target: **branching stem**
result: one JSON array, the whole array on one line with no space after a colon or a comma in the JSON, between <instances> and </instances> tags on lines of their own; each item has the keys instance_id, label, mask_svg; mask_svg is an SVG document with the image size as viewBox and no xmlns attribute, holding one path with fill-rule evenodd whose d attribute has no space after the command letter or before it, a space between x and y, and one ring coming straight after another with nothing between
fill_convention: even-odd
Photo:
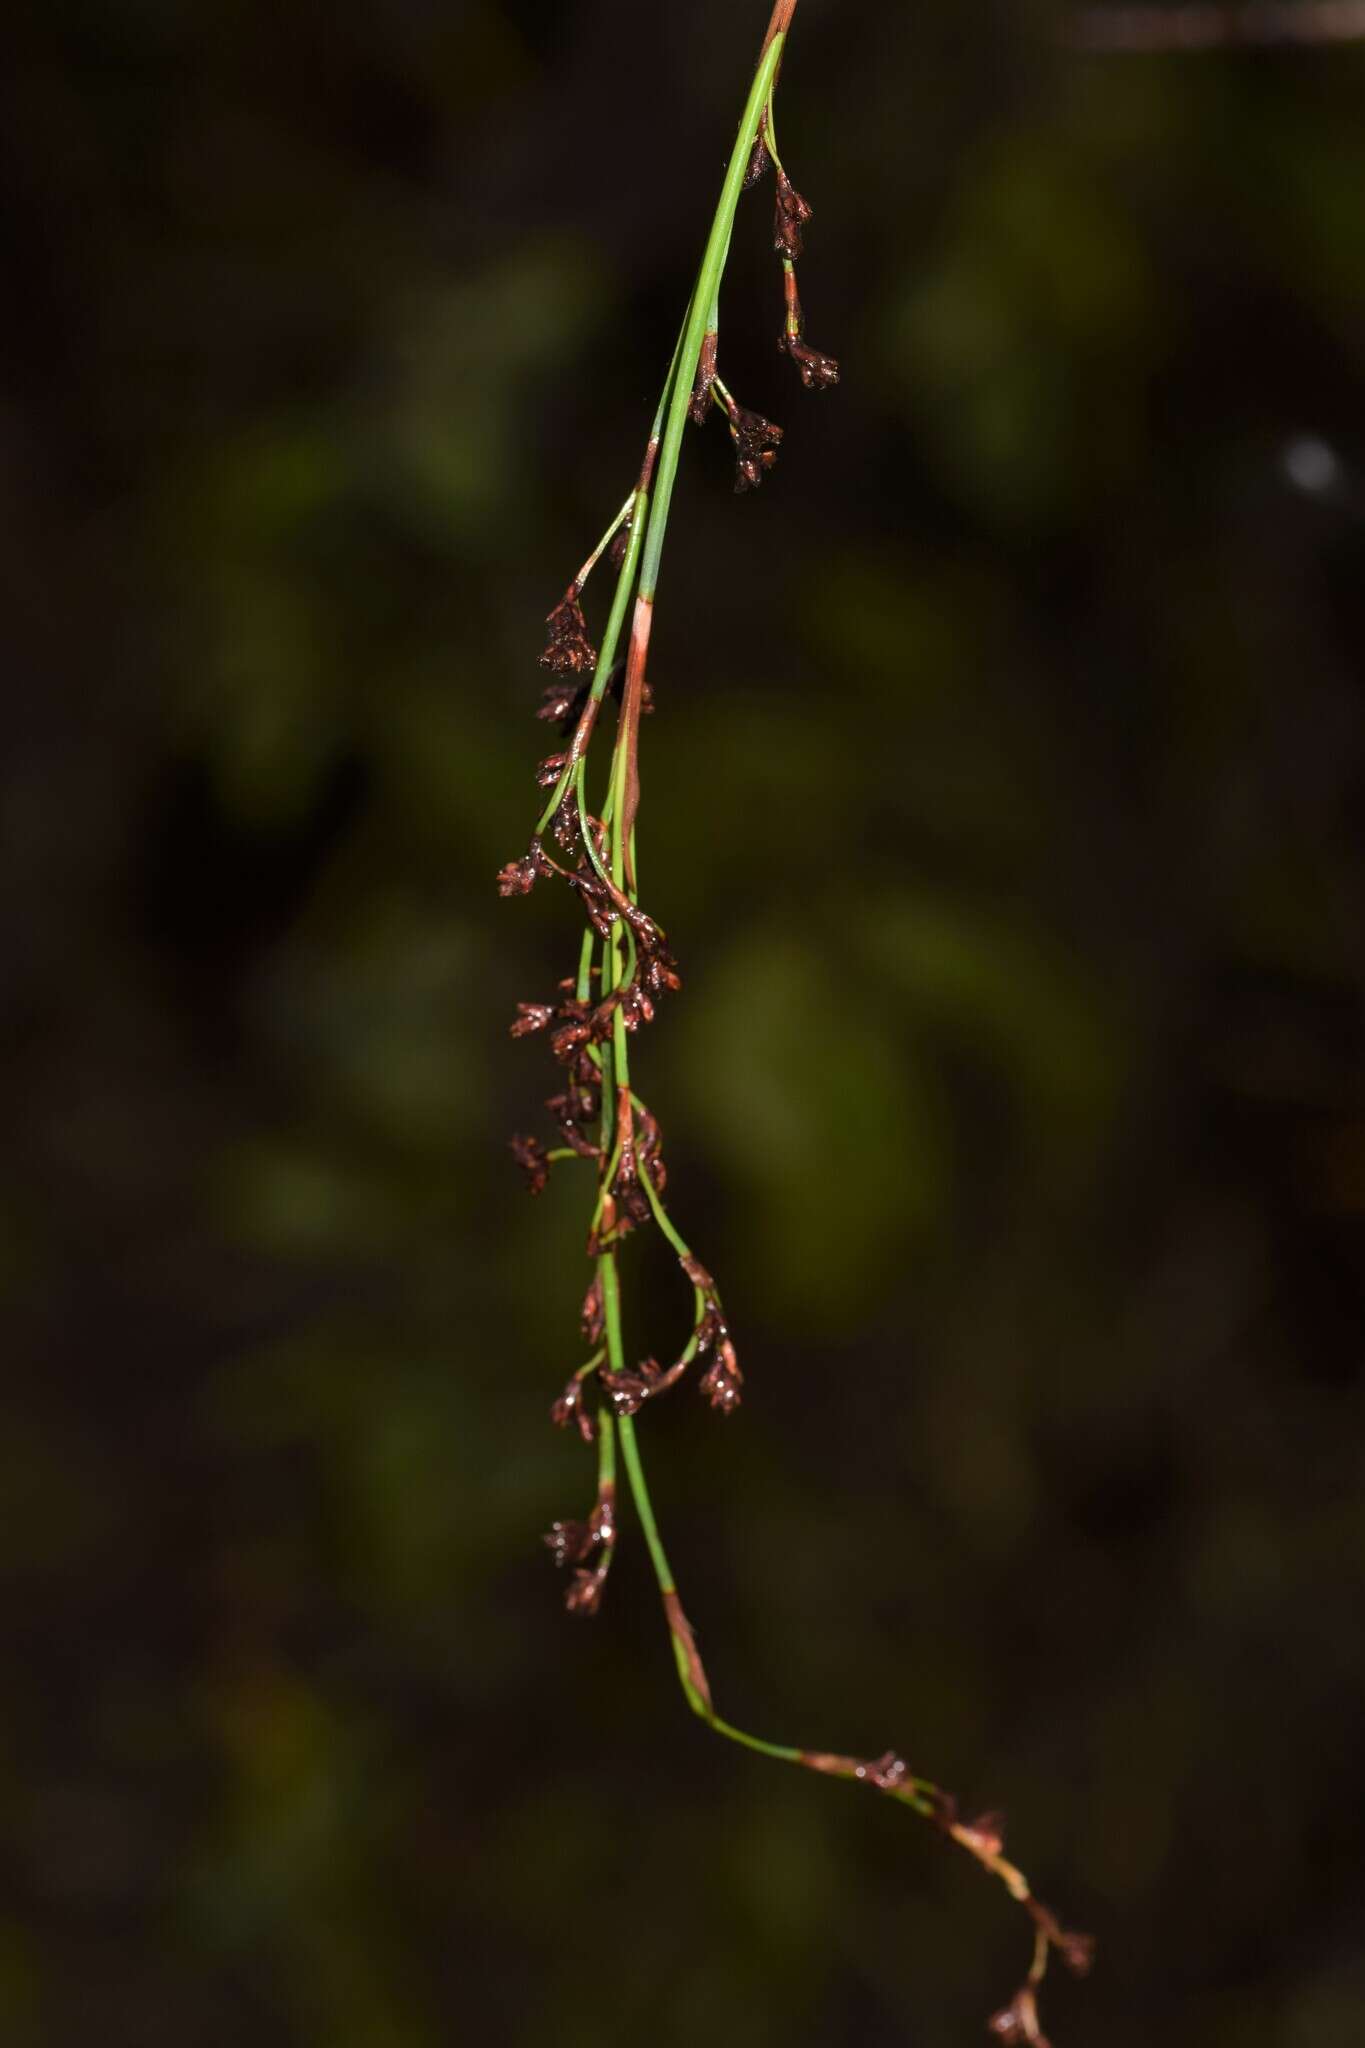
<instances>
[{"instance_id":1,"label":"branching stem","mask_svg":"<svg viewBox=\"0 0 1365 2048\"><path fill-rule=\"evenodd\" d=\"M873 1760L773 1743L720 1717L657 1525L633 1417L644 1400L671 1387L701 1353L710 1355L701 1390L725 1413L739 1402L742 1377L716 1285L668 1215L658 1126L631 1084L629 1034L653 1015L653 998L679 984L662 932L639 908L635 841L640 792L639 744L654 607L675 481L689 413L704 419L709 399L723 411L738 452L739 489L752 488L771 464L782 431L739 404L715 372L720 290L745 173L765 168L761 136L777 174L776 248L782 259L786 327L779 341L810 389L838 382L838 364L804 344L795 266L810 208L785 176L775 145L774 90L797 0L778 0L772 12L682 328L663 386L637 483L550 621L553 649L570 655L547 665L593 673L586 694L546 695L552 706L579 706L568 751L545 765L555 782L529 855L499 877L505 893L524 893L538 873L558 873L577 889L589 914L571 1000L555 1006L522 1005L518 1033L564 1019L554 1044L572 1080L556 1111L567 1142L548 1154L518 1139L539 1186L552 1160L595 1159L598 1190L588 1238L596 1276L584 1306L583 1333L596 1348L556 1403L557 1417L592 1436L595 1422L580 1392L597 1373L598 1503L592 1524L556 1523L550 1539L559 1559L596 1557L594 1569L578 1571L566 1599L576 1612L595 1612L616 1536L614 1501L618 1447L655 1574L682 1692L693 1712L718 1735L751 1751L828 1776L867 1784L927 1819L975 1858L1032 1916L1036 1936L1031 1968L1012 2004L991 2023L1002 2040L1041 2045L1034 1994L1054 1945L1078 1969L1089 1956L1085 1938L1067 1934L1004 1853L997 1819L961 1823L953 1799L891 1752ZM692 1335L666 1371L651 1359L631 1369L624 1347L618 1243L628 1230L652 1217L693 1286ZM599 817L590 812L586 775L588 748L630 612L619 721ZM626 533L607 623L594 660L576 592L624 525ZM552 819L561 846L582 845L574 873L550 859L539 840ZM582 1124L597 1114L597 1145L585 1139Z\"/></svg>"}]
</instances>

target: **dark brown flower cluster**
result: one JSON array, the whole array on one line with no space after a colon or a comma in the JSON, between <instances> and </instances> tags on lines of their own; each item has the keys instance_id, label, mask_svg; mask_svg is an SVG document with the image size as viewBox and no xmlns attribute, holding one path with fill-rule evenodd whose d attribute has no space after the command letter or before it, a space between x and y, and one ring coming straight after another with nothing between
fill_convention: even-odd
<instances>
[{"instance_id":1,"label":"dark brown flower cluster","mask_svg":"<svg viewBox=\"0 0 1365 2048\"><path fill-rule=\"evenodd\" d=\"M548 722L560 724L562 733L572 729L585 703L590 685L585 682L575 682L561 678L548 684L543 691L541 704L536 713L537 717Z\"/></svg>"},{"instance_id":2,"label":"dark brown flower cluster","mask_svg":"<svg viewBox=\"0 0 1365 2048\"><path fill-rule=\"evenodd\" d=\"M573 681L561 679L546 685L536 716L546 722L559 724L561 736L566 736L576 728L587 702L591 685L590 680ZM624 662L613 662L603 693L619 705L622 698L624 678ZM650 715L654 709L653 690L646 678L642 683L641 715Z\"/></svg>"},{"instance_id":3,"label":"dark brown flower cluster","mask_svg":"<svg viewBox=\"0 0 1365 2048\"><path fill-rule=\"evenodd\" d=\"M585 1382L589 1368L573 1376L551 1406L551 1418L557 1427L565 1428L574 1425L586 1444L596 1440L596 1423L585 1402Z\"/></svg>"},{"instance_id":4,"label":"dark brown flower cluster","mask_svg":"<svg viewBox=\"0 0 1365 2048\"><path fill-rule=\"evenodd\" d=\"M554 872L553 864L545 854L539 838L533 838L528 853L519 860L507 863L499 872L496 879L500 896L528 895L537 880Z\"/></svg>"},{"instance_id":5,"label":"dark brown flower cluster","mask_svg":"<svg viewBox=\"0 0 1365 2048\"><path fill-rule=\"evenodd\" d=\"M564 1085L545 1103L567 1149L580 1157L598 1161L601 1149L589 1133L601 1110L600 1048L610 1042L618 1019L630 1034L653 1020L657 998L681 987L681 978L661 928L585 860L567 879L578 891L594 929L605 936L624 919L635 941L635 971L630 981L596 1000L578 997L574 981L562 981L554 1001L520 1001L509 1031L515 1039L547 1033L552 1055L566 1073ZM619 1140L612 1180L590 1248L594 1251L648 1219L652 1212L644 1178L658 1195L667 1182L658 1120L623 1089L618 1107ZM517 1137L512 1148L534 1194L545 1187L550 1160L534 1138Z\"/></svg>"},{"instance_id":6,"label":"dark brown flower cluster","mask_svg":"<svg viewBox=\"0 0 1365 2048\"><path fill-rule=\"evenodd\" d=\"M988 2031L1001 2043L1009 2044L1009 2048L1051 2048L1042 2031L1037 2009L1037 1990L1042 1978L1048 1947L1056 1947L1064 1964L1076 1976L1085 1976L1093 1961L1094 1945L1092 1937L1062 1931L1052 1914L1030 1897L1025 1901L1038 1924L1047 1946L1040 1944L1039 1955L1028 1977L1008 2005L995 2013L988 2022Z\"/></svg>"},{"instance_id":7,"label":"dark brown flower cluster","mask_svg":"<svg viewBox=\"0 0 1365 2048\"><path fill-rule=\"evenodd\" d=\"M601 1229L594 1234L594 1249L600 1249L649 1220L653 1208L646 1182L657 1198L667 1184L658 1123L642 1103L638 1106L628 1085L620 1085L617 1094L617 1147L613 1179L602 1206Z\"/></svg>"},{"instance_id":8,"label":"dark brown flower cluster","mask_svg":"<svg viewBox=\"0 0 1365 2048\"><path fill-rule=\"evenodd\" d=\"M700 1311L694 1328L692 1349L695 1356L702 1360L710 1354L710 1360L699 1381L699 1389L716 1411L728 1416L740 1405L743 1377L714 1280L704 1266L690 1254L679 1261L700 1298Z\"/></svg>"},{"instance_id":9,"label":"dark brown flower cluster","mask_svg":"<svg viewBox=\"0 0 1365 2048\"><path fill-rule=\"evenodd\" d=\"M1050 2048L1047 2037L1042 2033L1038 2017L1036 1993L1032 1984L1024 1984L1008 2006L996 2012L988 2022L988 2030L998 2041L1008 2044L1028 2044L1028 2048Z\"/></svg>"},{"instance_id":10,"label":"dark brown flower cluster","mask_svg":"<svg viewBox=\"0 0 1365 2048\"><path fill-rule=\"evenodd\" d=\"M544 1146L533 1136L514 1135L510 1141L510 1148L518 1165L526 1176L529 1192L534 1196L542 1193L548 1181L549 1161Z\"/></svg>"},{"instance_id":11,"label":"dark brown flower cluster","mask_svg":"<svg viewBox=\"0 0 1365 2048\"><path fill-rule=\"evenodd\" d=\"M590 674L596 666L597 652L588 635L586 622L579 598L579 584L570 585L564 596L546 617L547 643L540 657L540 665L559 674Z\"/></svg>"},{"instance_id":12,"label":"dark brown flower cluster","mask_svg":"<svg viewBox=\"0 0 1365 2048\"><path fill-rule=\"evenodd\" d=\"M734 1345L727 1334L717 1340L714 1359L701 1378L700 1387L713 1408L726 1416L740 1405L743 1376L739 1367Z\"/></svg>"},{"instance_id":13,"label":"dark brown flower cluster","mask_svg":"<svg viewBox=\"0 0 1365 2048\"><path fill-rule=\"evenodd\" d=\"M595 1085L585 1083L579 1074L575 1073L562 1091L547 1099L546 1105L567 1147L581 1158L595 1160L600 1157L600 1149L590 1136L586 1127L594 1123L599 1111L599 1094Z\"/></svg>"},{"instance_id":14,"label":"dark brown flower cluster","mask_svg":"<svg viewBox=\"0 0 1365 2048\"><path fill-rule=\"evenodd\" d=\"M839 380L838 360L804 342L804 319L797 290L794 266L804 252L803 230L814 212L809 203L794 186L782 167L774 164L775 175L774 250L783 260L786 322L777 347L794 361L806 390L831 389ZM751 178L745 181L757 183L771 160L761 137L750 163Z\"/></svg>"},{"instance_id":15,"label":"dark brown flower cluster","mask_svg":"<svg viewBox=\"0 0 1365 2048\"><path fill-rule=\"evenodd\" d=\"M813 208L796 189L782 168L777 166L774 223L774 248L776 253L793 262L797 261L803 253L803 228L813 215Z\"/></svg>"},{"instance_id":16,"label":"dark brown flower cluster","mask_svg":"<svg viewBox=\"0 0 1365 2048\"><path fill-rule=\"evenodd\" d=\"M1049 1909L1031 1896L1027 1905L1041 1933L1051 1948L1055 1948L1064 1964L1073 1975L1080 1977L1086 1976L1092 1965L1095 1951L1094 1938L1087 1934L1063 1928Z\"/></svg>"},{"instance_id":17,"label":"dark brown flower cluster","mask_svg":"<svg viewBox=\"0 0 1365 2048\"><path fill-rule=\"evenodd\" d=\"M630 989L618 991L609 1000L613 1008L624 1007L627 1029L652 1020L653 1011L649 1001L681 988L681 978L661 927L635 904L601 869L585 858L567 879L580 896L587 919L599 937L608 938L619 920L627 923L636 946L637 970Z\"/></svg>"},{"instance_id":18,"label":"dark brown flower cluster","mask_svg":"<svg viewBox=\"0 0 1365 2048\"><path fill-rule=\"evenodd\" d=\"M667 1390L681 1378L688 1362L685 1357L667 1369L661 1368L655 1359L647 1358L634 1367L617 1372L601 1371L600 1378L618 1415L635 1416L646 1401Z\"/></svg>"},{"instance_id":19,"label":"dark brown flower cluster","mask_svg":"<svg viewBox=\"0 0 1365 2048\"><path fill-rule=\"evenodd\" d=\"M839 382L838 360L807 344L803 338L804 326L793 266L803 253L803 229L814 211L772 155L767 143L766 116L750 155L743 183L745 191L759 184L771 167L775 175L774 248L783 260L787 318L777 346L795 363L806 390L829 389ZM708 419L713 398L720 401L736 451L735 491L742 494L756 489L775 462L783 430L756 412L739 405L717 376L717 333L709 330L703 338L688 407L689 417L700 426Z\"/></svg>"},{"instance_id":20,"label":"dark brown flower cluster","mask_svg":"<svg viewBox=\"0 0 1365 2048\"><path fill-rule=\"evenodd\" d=\"M967 1823L960 1820L957 1802L952 1795L915 1777L897 1752L889 1750L869 1761L831 1753L801 1751L800 1762L819 1773L852 1779L911 1804L1005 1884L1010 1893L1030 1914L1036 1929L1035 1953L1028 1977L1008 2006L994 2014L988 2026L999 2041L1034 2048L1049 2048L1038 2022L1037 1992L1053 1949L1074 1974L1084 1975L1091 1963L1095 1944L1089 1936L1064 1929L1053 1913L1035 1897L1021 1870L1004 1860L1004 1817L996 1812L983 1813Z\"/></svg>"},{"instance_id":21,"label":"dark brown flower cluster","mask_svg":"<svg viewBox=\"0 0 1365 2048\"><path fill-rule=\"evenodd\" d=\"M609 1483L603 1484L595 1507L587 1522L557 1520L543 1539L559 1568L570 1562L577 1567L564 1597L567 1611L584 1617L597 1614L617 1541L613 1490Z\"/></svg>"},{"instance_id":22,"label":"dark brown flower cluster","mask_svg":"<svg viewBox=\"0 0 1365 2048\"><path fill-rule=\"evenodd\" d=\"M760 414L734 403L728 413L730 433L736 449L736 471L735 492L740 494L757 488L777 460L777 449L783 437L783 430Z\"/></svg>"},{"instance_id":23,"label":"dark brown flower cluster","mask_svg":"<svg viewBox=\"0 0 1365 2048\"><path fill-rule=\"evenodd\" d=\"M892 1793L905 1789L912 1783L912 1775L907 1764L896 1752L888 1750L876 1759L858 1763L852 1775L860 1782L865 1782L880 1791Z\"/></svg>"},{"instance_id":24,"label":"dark brown flower cluster","mask_svg":"<svg viewBox=\"0 0 1365 2048\"><path fill-rule=\"evenodd\" d=\"M779 350L787 354L797 366L805 388L809 390L827 389L839 382L839 368L837 360L807 345L798 334L784 332L778 339Z\"/></svg>"}]
</instances>

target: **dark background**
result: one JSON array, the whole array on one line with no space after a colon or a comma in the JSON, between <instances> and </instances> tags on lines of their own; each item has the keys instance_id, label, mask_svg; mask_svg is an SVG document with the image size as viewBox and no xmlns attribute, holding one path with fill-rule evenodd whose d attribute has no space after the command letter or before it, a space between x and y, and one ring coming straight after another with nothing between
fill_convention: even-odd
<instances>
[{"instance_id":1,"label":"dark background","mask_svg":"<svg viewBox=\"0 0 1365 2048\"><path fill-rule=\"evenodd\" d=\"M12 30L0 102L7 212L0 452L6 631L3 1253L12 1397L0 1442L4 2041L113 2048L569 2048L970 2043L1022 1974L1026 1928L1003 1894L892 1805L728 1749L687 1716L632 1518L599 1621L566 1618L539 1532L590 1498L589 1460L545 1418L576 1351L586 1187L567 1175L529 1205L503 1145L552 1085L542 1049L507 1042L510 1008L573 966L577 919L557 892L499 905L491 878L530 830L542 618L631 482L764 23L747 3L46 0ZM1055 7L804 0L780 95L783 156L816 209L802 273L812 340L844 359L839 391L810 398L779 357L768 194L744 202L722 314L725 375L788 435L761 495L734 498L724 432L689 435L661 587L640 832L646 898L675 938L688 979L636 1054L668 1136L676 1215L727 1288L749 1395L729 1425L684 1390L644 1419L655 1498L723 1712L780 1740L905 1756L976 1804L1000 1804L1038 1890L1101 1940L1094 1976L1052 1988L1045 2018L1059 2048L1351 2048L1365 2038L1361 1704L1365 819L1365 54L1351 49L1086 58ZM687 1307L666 1264L640 1245L629 1267L632 1342L665 1353Z\"/></svg>"}]
</instances>

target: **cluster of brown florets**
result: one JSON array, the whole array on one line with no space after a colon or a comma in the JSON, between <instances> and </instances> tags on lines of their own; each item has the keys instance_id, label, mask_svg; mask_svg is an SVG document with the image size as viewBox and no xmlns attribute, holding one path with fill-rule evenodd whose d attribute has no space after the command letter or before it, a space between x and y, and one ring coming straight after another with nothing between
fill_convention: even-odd
<instances>
[{"instance_id":1,"label":"cluster of brown florets","mask_svg":"<svg viewBox=\"0 0 1365 2048\"><path fill-rule=\"evenodd\" d=\"M617 1371L602 1370L598 1377L616 1415L635 1416L648 1401L671 1389L698 1362L704 1366L698 1377L698 1389L716 1412L729 1415L740 1403L743 1377L713 1279L691 1254L680 1257L681 1268L693 1286L696 1305L692 1330L680 1356L666 1368L650 1357L633 1367ZM572 1404L563 1408L564 1395L553 1413L565 1424L575 1419Z\"/></svg>"},{"instance_id":2,"label":"cluster of brown florets","mask_svg":"<svg viewBox=\"0 0 1365 2048\"><path fill-rule=\"evenodd\" d=\"M531 1194L540 1195L559 1160L591 1160L597 1171L597 1193L586 1250L594 1260L661 1213L667 1177L659 1122L628 1083L614 1082L609 1144L603 1145L603 1091L612 1068L607 1054L619 1029L631 1035L653 1021L659 1000L682 987L677 964L663 928L611 877L607 831L582 805L579 766L591 737L601 700L622 690L593 688L597 657L581 607L582 575L549 614L542 664L554 673L536 715L559 724L568 743L538 762L534 780L549 796L547 840L535 835L525 855L504 865L496 880L503 897L527 895L541 880L559 879L573 892L595 939L617 945L631 968L618 987L601 989L599 967L560 982L550 999L519 1001L510 1028L513 1038L543 1037L561 1076L546 1104L557 1138L552 1148L532 1135L515 1135L510 1146ZM629 1417L677 1383L695 1363L699 1390L714 1409L726 1415L739 1405L742 1374L714 1280L688 1252L680 1261L695 1302L691 1331L677 1358L665 1367L650 1357L629 1368L609 1357L601 1278L593 1276L579 1318L590 1358L568 1381L550 1409L553 1421L592 1444L600 1434L602 1413ZM586 1521L556 1521L545 1540L557 1563L574 1567L565 1599L571 1613L596 1614L615 1545L614 1509L609 1486ZM648 682L641 683L640 709L653 708Z\"/></svg>"},{"instance_id":3,"label":"cluster of brown florets","mask_svg":"<svg viewBox=\"0 0 1365 2048\"><path fill-rule=\"evenodd\" d=\"M597 1614L616 1545L614 1486L606 1481L600 1487L597 1501L587 1521L554 1521L544 1540L559 1568L571 1563L576 1567L565 1595L565 1604L571 1613L586 1616Z\"/></svg>"},{"instance_id":4,"label":"cluster of brown florets","mask_svg":"<svg viewBox=\"0 0 1365 2048\"><path fill-rule=\"evenodd\" d=\"M588 680L571 681L562 679L547 686L536 714L538 718L559 725L561 736L568 736L577 726L588 698L590 684ZM624 675L624 664L613 664L613 670L604 694L620 705ZM652 714L654 707L652 687L646 678L642 686L641 710L643 715Z\"/></svg>"},{"instance_id":5,"label":"cluster of brown florets","mask_svg":"<svg viewBox=\"0 0 1365 2048\"><path fill-rule=\"evenodd\" d=\"M798 1759L805 1767L826 1775L852 1780L912 1806L1002 1883L1028 1913L1034 1925L1034 1953L1028 1976L1007 2006L994 2013L987 2026L996 2039L1015 2048L1050 2048L1039 2024L1037 1994L1053 1951L1074 1975L1085 1976L1092 1963L1095 1944L1091 1936L1064 1928L1054 1913L1035 1896L1024 1873L1005 1859L1005 1824L1003 1815L993 1810L968 1821L960 1820L958 1803L952 1794L914 1774L899 1753L889 1750L871 1760L821 1752L801 1751Z\"/></svg>"},{"instance_id":6,"label":"cluster of brown florets","mask_svg":"<svg viewBox=\"0 0 1365 2048\"><path fill-rule=\"evenodd\" d=\"M786 317L777 347L795 363L806 390L828 389L839 382L838 360L810 346L804 339L804 316L796 283L795 264L804 251L803 231L814 211L770 153L764 120L743 180L746 191L759 184L771 169L775 176L774 250L782 260ZM689 406L689 416L696 424L705 424L713 404L723 411L735 450L735 491L740 494L756 489L775 464L783 430L757 412L738 404L717 374L717 334L708 331L701 350Z\"/></svg>"},{"instance_id":7,"label":"cluster of brown florets","mask_svg":"<svg viewBox=\"0 0 1365 2048\"><path fill-rule=\"evenodd\" d=\"M540 658L540 665L559 675L591 676L597 664L597 650L589 637L580 599L581 583L574 581L547 617L547 645Z\"/></svg>"}]
</instances>

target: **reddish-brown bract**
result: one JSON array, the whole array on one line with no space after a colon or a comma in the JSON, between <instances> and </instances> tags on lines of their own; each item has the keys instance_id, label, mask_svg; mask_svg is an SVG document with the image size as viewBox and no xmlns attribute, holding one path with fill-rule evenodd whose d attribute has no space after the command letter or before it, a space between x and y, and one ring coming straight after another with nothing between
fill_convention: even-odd
<instances>
[{"instance_id":1,"label":"reddish-brown bract","mask_svg":"<svg viewBox=\"0 0 1365 2048\"><path fill-rule=\"evenodd\" d=\"M663 1590L662 1603L671 1633L682 1654L692 1689L703 1704L710 1710L712 1703L709 1681L697 1650L694 1632L683 1610L676 1590L670 1587Z\"/></svg>"},{"instance_id":2,"label":"reddish-brown bract","mask_svg":"<svg viewBox=\"0 0 1365 2048\"><path fill-rule=\"evenodd\" d=\"M634 838L640 795L638 756L639 725L654 605L652 596L642 594L637 597L632 622L621 716L621 741L625 762L625 781L621 825L626 882L633 894L635 885Z\"/></svg>"}]
</instances>

